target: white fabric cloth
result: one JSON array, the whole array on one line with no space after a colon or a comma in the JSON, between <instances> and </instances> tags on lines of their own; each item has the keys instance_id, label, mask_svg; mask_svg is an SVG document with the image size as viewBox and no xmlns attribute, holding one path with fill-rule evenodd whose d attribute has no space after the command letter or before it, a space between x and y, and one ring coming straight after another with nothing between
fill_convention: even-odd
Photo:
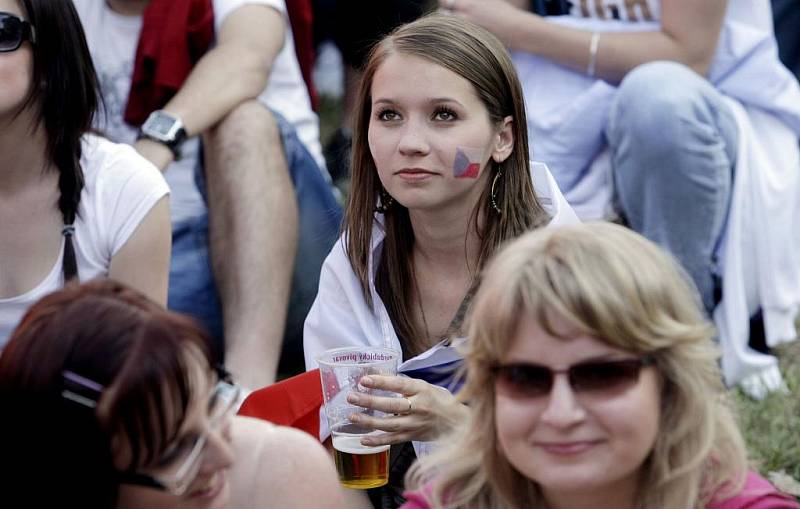
<instances>
[{"instance_id":1,"label":"white fabric cloth","mask_svg":"<svg viewBox=\"0 0 800 509\"><path fill-rule=\"evenodd\" d=\"M127 145L115 144L94 135L86 135L83 140L83 152L81 163L85 180L76 220L73 240L79 277L82 282L100 276L106 276L112 259L124 245L154 205L170 191L162 175L156 168ZM62 240L59 257L47 276L35 287L21 295L0 300L0 349L7 342L8 338L26 310L40 298L63 287L62 261L64 244Z\"/></svg>"},{"instance_id":2,"label":"white fabric cloth","mask_svg":"<svg viewBox=\"0 0 800 509\"><path fill-rule=\"evenodd\" d=\"M372 233L372 255L370 259L370 292L374 306L370 308L363 296L359 282L346 255L343 237L334 246L322 267L318 294L306 319L304 330L304 350L306 370L318 368L316 358L325 351L334 348L364 345L386 347L403 352L387 310L374 286L374 276L383 243L384 233L379 224L375 224ZM563 196L547 167L540 163L533 163L531 169L533 185L540 202L552 218L548 227L578 223L579 219ZM328 435L326 419L321 415L320 437L323 441ZM376 223L382 221L378 215Z\"/></svg>"},{"instance_id":3,"label":"white fabric cloth","mask_svg":"<svg viewBox=\"0 0 800 509\"><path fill-rule=\"evenodd\" d=\"M731 106L739 129L739 148L729 220L721 243L723 298L714 315L724 351L723 370L728 385L762 375L768 389L777 389L776 359L748 349L748 319L760 306L763 310L768 344L772 346L795 337L793 321L800 306L800 189L798 141L800 130L800 88L795 78L780 64L771 26L769 0L731 0L708 78ZM532 154L549 165L563 192L582 220L607 217L611 212L610 160L603 134L616 88L611 84L588 77L530 54L513 54L522 81L527 105ZM660 21L638 17L630 22L596 16L583 17L577 1L570 15L547 19L552 22L600 32L660 30ZM600 4L606 9L621 2L613 0L594 0L590 7ZM656 0L648 0L651 12L658 13Z\"/></svg>"},{"instance_id":4,"label":"white fabric cloth","mask_svg":"<svg viewBox=\"0 0 800 509\"><path fill-rule=\"evenodd\" d=\"M125 16L112 11L103 0L73 0L85 29L87 40L99 78L106 110L98 116L98 128L112 140L133 145L137 137L138 129L125 123L123 119L129 93L138 39L142 26L142 16ZM278 10L286 21L286 34L283 46L272 65L267 86L257 99L279 113L294 125L299 137L321 168L325 168L319 137L319 119L313 111L295 54L294 45L284 0L214 0L215 28L218 34L229 13L246 4L263 4ZM195 184L194 172L199 156L199 137L195 137L182 144L182 160L172 163L164 174L173 192L170 203L173 224L205 214L206 206Z\"/></svg>"},{"instance_id":5,"label":"white fabric cloth","mask_svg":"<svg viewBox=\"0 0 800 509\"><path fill-rule=\"evenodd\" d=\"M800 261L797 256L800 245L800 162L798 158L797 137L774 117L754 108L749 111L735 100L726 99L739 127L739 147L731 208L722 241L722 274L724 285L723 299L714 312L714 320L721 338L723 372L728 383L741 383L748 393L759 398L769 391L783 388L776 358L756 352L748 347L749 317L758 307L762 308L767 341L770 346L796 338L794 319L800 311ZM770 137L759 137L758 132L770 132Z\"/></svg>"}]
</instances>

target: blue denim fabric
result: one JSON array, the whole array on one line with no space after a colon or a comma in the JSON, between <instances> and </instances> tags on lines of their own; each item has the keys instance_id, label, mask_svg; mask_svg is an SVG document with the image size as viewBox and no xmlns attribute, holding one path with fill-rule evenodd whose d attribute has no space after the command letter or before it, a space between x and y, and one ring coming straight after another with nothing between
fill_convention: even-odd
<instances>
[{"instance_id":1,"label":"blue denim fabric","mask_svg":"<svg viewBox=\"0 0 800 509\"><path fill-rule=\"evenodd\" d=\"M305 369L302 351L302 334L305 318L316 296L322 263L338 237L342 214L341 206L334 196L332 187L323 176L313 158L297 136L293 126L273 111L280 130L284 149L299 208L299 236L279 373L285 374L300 373ZM205 214L182 224L173 225L173 246L168 304L168 308L188 314L200 320L212 333L217 351L224 352L223 323L221 306L211 267L208 243L208 218ZM196 170L195 177L198 188L206 200L204 171L201 163Z\"/></svg>"},{"instance_id":2,"label":"blue denim fabric","mask_svg":"<svg viewBox=\"0 0 800 509\"><path fill-rule=\"evenodd\" d=\"M710 83L687 67L673 62L652 62L632 70L621 83L611 110L606 134L611 148L617 206L631 228L670 251L681 263L696 285L705 308L710 313L714 306L714 280L717 267L716 252L729 209L738 143L738 130L732 114L719 93Z\"/></svg>"},{"instance_id":3,"label":"blue denim fabric","mask_svg":"<svg viewBox=\"0 0 800 509\"><path fill-rule=\"evenodd\" d=\"M208 215L202 215L173 225L172 240L172 255L170 267L168 297L168 309L192 316L199 320L211 334L214 341L214 354L222 361L224 352L222 312L215 282L213 277L208 247Z\"/></svg>"}]
</instances>

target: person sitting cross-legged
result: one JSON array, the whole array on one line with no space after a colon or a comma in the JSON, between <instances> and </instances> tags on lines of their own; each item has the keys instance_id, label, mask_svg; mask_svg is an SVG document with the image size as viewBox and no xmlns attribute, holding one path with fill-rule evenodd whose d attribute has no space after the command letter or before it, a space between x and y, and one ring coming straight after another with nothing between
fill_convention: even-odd
<instances>
[{"instance_id":1,"label":"person sitting cross-legged","mask_svg":"<svg viewBox=\"0 0 800 509\"><path fill-rule=\"evenodd\" d=\"M168 307L202 319L213 335L217 351L224 352L227 364L244 386L253 389L274 382L283 350L283 372L296 372L302 370L301 326L316 292L319 269L338 232L341 210L328 181L319 144L318 119L311 109L307 91L298 67L283 0L73 0L81 17L102 87L105 111L97 126L113 139L133 145L163 172L172 190L173 249Z\"/></svg>"}]
</instances>

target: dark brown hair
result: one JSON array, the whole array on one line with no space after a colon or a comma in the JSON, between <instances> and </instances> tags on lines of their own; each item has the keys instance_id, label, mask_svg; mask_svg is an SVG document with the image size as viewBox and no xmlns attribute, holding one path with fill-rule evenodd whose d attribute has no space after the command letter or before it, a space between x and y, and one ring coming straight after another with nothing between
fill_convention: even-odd
<instances>
[{"instance_id":1,"label":"dark brown hair","mask_svg":"<svg viewBox=\"0 0 800 509\"><path fill-rule=\"evenodd\" d=\"M80 163L82 151L82 136L90 130L98 107L99 95L98 80L79 17L71 0L20 0L29 22L35 27L37 41L32 45L33 63L32 85L25 106L36 108L37 116L47 135L46 159L55 166L59 173L59 188L60 194L58 205L65 225L72 225L77 215L84 179ZM77 268L71 234L66 235L63 269L65 280L77 276Z\"/></svg>"},{"instance_id":2,"label":"dark brown hair","mask_svg":"<svg viewBox=\"0 0 800 509\"><path fill-rule=\"evenodd\" d=\"M368 143L368 132L371 114L371 89L375 73L388 57L398 53L422 58L447 69L469 81L486 109L493 124L499 126L506 117L511 116L513 120L514 147L509 157L492 168L492 175L503 172L497 183L497 202L501 212L494 211L491 201L491 178L487 179L487 185L470 220L476 227L479 214L483 214L485 222L479 234L481 243L476 273L499 245L527 230L544 225L550 219L536 197L531 182L527 126L522 89L511 59L500 41L483 28L456 17L433 14L398 28L374 47L365 67L358 97L353 143L351 192L345 215L345 238L347 255L360 283L365 299L372 306L369 284L371 241L376 205L379 201L381 186ZM376 274L376 288L386 306L406 353L414 354L426 349L424 334L415 328L410 309L415 295L410 255L415 241L407 209L395 202L384 215L385 241Z\"/></svg>"},{"instance_id":3,"label":"dark brown hair","mask_svg":"<svg viewBox=\"0 0 800 509\"><path fill-rule=\"evenodd\" d=\"M196 351L198 360L205 359L209 367L213 365L207 335L190 319L163 309L139 293L119 283L104 279L68 287L47 296L30 308L8 342L0 358L0 399L3 403L4 418L0 422L5 463L11 466L13 482L6 484L34 507L56 497L60 505L87 507L113 507L116 502L117 486L113 457L115 447L128 446L131 452L130 471L153 465L177 435L192 397L188 352ZM100 395L85 387L74 387L65 376L71 372L104 387ZM93 400L102 399L102 412L64 397L65 390ZM6 491L6 496L17 499Z\"/></svg>"}]
</instances>

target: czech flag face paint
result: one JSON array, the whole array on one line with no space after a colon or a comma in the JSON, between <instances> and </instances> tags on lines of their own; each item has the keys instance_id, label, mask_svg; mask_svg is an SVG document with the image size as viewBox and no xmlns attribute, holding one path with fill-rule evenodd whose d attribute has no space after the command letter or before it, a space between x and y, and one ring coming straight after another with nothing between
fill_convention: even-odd
<instances>
[{"instance_id":1,"label":"czech flag face paint","mask_svg":"<svg viewBox=\"0 0 800 509\"><path fill-rule=\"evenodd\" d=\"M382 185L397 203L410 210L426 211L470 217L489 180L484 171L498 144L498 131L471 82L446 68L416 56L394 53L387 57L375 72L371 86L371 110L367 135L370 153Z\"/></svg>"},{"instance_id":2,"label":"czech flag face paint","mask_svg":"<svg viewBox=\"0 0 800 509\"><path fill-rule=\"evenodd\" d=\"M453 166L453 174L455 178L464 179L477 179L480 174L482 162L482 150L478 148L458 147L456 150Z\"/></svg>"}]
</instances>

